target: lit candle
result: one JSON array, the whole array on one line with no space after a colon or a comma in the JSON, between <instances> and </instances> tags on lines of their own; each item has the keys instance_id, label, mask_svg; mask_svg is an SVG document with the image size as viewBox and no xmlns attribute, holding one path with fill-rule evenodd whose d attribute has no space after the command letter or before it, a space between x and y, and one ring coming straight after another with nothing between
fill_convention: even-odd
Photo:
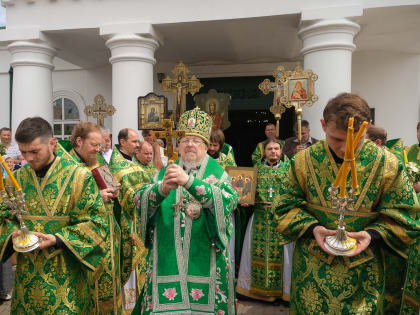
<instances>
[{"instance_id":1,"label":"lit candle","mask_svg":"<svg viewBox=\"0 0 420 315\"><path fill-rule=\"evenodd\" d=\"M3 169L1 165L0 166L0 191L4 191L5 189L4 183L3 180Z\"/></svg>"},{"instance_id":2,"label":"lit candle","mask_svg":"<svg viewBox=\"0 0 420 315\"><path fill-rule=\"evenodd\" d=\"M8 167L5 161L1 155L0 156L0 162L3 166L6 171L16 190L21 190L20 186L19 185L13 175L11 171Z\"/></svg>"}]
</instances>

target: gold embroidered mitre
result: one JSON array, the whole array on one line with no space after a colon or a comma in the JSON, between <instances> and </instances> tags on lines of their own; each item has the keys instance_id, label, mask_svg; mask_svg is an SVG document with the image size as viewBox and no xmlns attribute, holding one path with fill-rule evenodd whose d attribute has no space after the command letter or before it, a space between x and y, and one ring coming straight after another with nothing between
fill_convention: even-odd
<instances>
[{"instance_id":1,"label":"gold embroidered mitre","mask_svg":"<svg viewBox=\"0 0 420 315\"><path fill-rule=\"evenodd\" d=\"M185 136L197 136L204 140L207 145L209 144L210 135L212 126L212 120L208 114L196 107L192 110L184 112L181 116L179 120L178 130L185 131Z\"/></svg>"}]
</instances>

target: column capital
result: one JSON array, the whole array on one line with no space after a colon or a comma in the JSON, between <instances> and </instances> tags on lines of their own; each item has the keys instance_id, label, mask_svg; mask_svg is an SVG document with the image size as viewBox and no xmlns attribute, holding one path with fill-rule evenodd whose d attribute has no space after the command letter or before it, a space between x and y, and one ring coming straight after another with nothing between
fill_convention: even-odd
<instances>
[{"instance_id":1,"label":"column capital","mask_svg":"<svg viewBox=\"0 0 420 315\"><path fill-rule=\"evenodd\" d=\"M298 36L303 40L303 48L300 50L302 55L318 51L329 50L345 50L354 51L356 47L353 42L354 36L360 31L360 25L348 19L343 18L341 19L325 19L302 23L298 32Z\"/></svg>"},{"instance_id":2,"label":"column capital","mask_svg":"<svg viewBox=\"0 0 420 315\"><path fill-rule=\"evenodd\" d=\"M52 70L54 66L52 61L54 56L56 55L56 50L51 46L47 43L43 41L15 41L8 45L7 47L12 56L11 65L14 69L15 66L33 66L44 67Z\"/></svg>"},{"instance_id":3,"label":"column capital","mask_svg":"<svg viewBox=\"0 0 420 315\"><path fill-rule=\"evenodd\" d=\"M106 42L106 46L111 50L111 57L109 60L111 64L118 62L125 61L141 61L149 63L154 65L156 61L154 57L154 53L159 46L158 41L152 37L148 37L132 33L122 33L116 34L110 36Z\"/></svg>"}]
</instances>

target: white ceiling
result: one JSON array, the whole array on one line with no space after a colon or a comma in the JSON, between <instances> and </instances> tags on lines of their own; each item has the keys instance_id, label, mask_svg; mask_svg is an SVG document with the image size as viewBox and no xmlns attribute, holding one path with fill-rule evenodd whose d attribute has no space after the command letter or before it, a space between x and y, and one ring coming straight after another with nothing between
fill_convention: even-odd
<instances>
[{"instance_id":1,"label":"white ceiling","mask_svg":"<svg viewBox=\"0 0 420 315\"><path fill-rule=\"evenodd\" d=\"M302 41L296 37L300 19L299 14L243 19L154 25L164 38L164 45L154 54L158 62L176 63L180 60L189 65L228 64L245 63L263 63L293 61L301 59L299 52L302 46ZM361 24L361 30L355 41L358 51L389 51L420 54L420 6L394 7L367 9L357 22ZM46 32L57 48L59 57L83 68L92 68L109 64L108 60L110 56L109 50L105 45L105 41L99 34L99 29L90 29L63 30Z\"/></svg>"}]
</instances>

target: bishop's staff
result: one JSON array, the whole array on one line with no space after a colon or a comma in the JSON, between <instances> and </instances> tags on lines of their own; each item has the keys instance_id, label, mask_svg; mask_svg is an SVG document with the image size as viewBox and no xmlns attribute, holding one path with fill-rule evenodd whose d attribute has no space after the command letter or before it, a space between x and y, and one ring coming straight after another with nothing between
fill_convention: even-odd
<instances>
[{"instance_id":1,"label":"bishop's staff","mask_svg":"<svg viewBox=\"0 0 420 315\"><path fill-rule=\"evenodd\" d=\"M12 209L12 213L15 214L20 224L21 231L20 235L13 239L13 247L16 252L29 252L35 250L39 245L39 239L36 235L31 232L29 232L21 216L27 213L26 209L26 205L23 193L20 186L11 172L2 156L0 154L0 196L4 204L8 206ZM8 195L3 182L3 171L1 166L3 166L15 189L15 192Z\"/></svg>"},{"instance_id":2,"label":"bishop's staff","mask_svg":"<svg viewBox=\"0 0 420 315\"><path fill-rule=\"evenodd\" d=\"M331 236L327 236L325 240L325 247L330 251L336 255L345 256L352 254L357 248L357 243L356 239L349 237L346 233L344 225L344 212L347 210L353 210L353 204L355 200L355 196L359 195L359 190L357 178L357 173L354 152L368 124L367 122L363 122L355 138L354 137L354 130L353 126L355 118L351 117L348 122L345 153L343 162L340 168L336 178L333 184L328 190L335 206L339 211L339 223L336 234ZM347 179L349 171L350 170L352 182L351 188L347 196Z\"/></svg>"}]
</instances>

